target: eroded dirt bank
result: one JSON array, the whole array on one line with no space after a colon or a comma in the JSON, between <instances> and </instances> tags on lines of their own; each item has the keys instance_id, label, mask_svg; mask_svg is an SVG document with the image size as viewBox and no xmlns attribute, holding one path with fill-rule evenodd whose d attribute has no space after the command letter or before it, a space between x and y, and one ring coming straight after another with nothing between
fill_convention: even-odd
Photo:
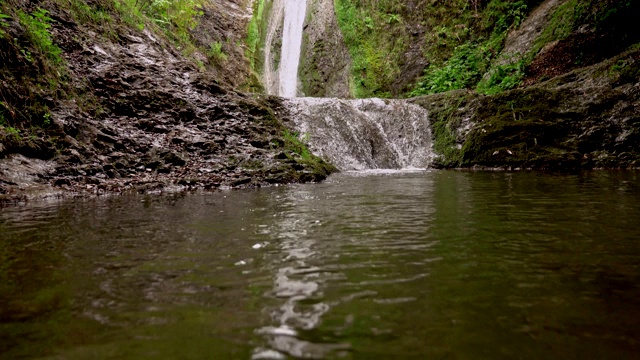
<instances>
[{"instance_id":1,"label":"eroded dirt bank","mask_svg":"<svg viewBox=\"0 0 640 360\"><path fill-rule=\"evenodd\" d=\"M76 23L67 10L53 3L43 3L52 19L51 33L61 49L68 74L64 77L66 94L61 95L47 89L39 90L38 79L42 70L26 60L19 44L27 38L24 27L12 19L5 28L9 36L2 39L2 57L5 61L2 82L5 113L20 111L36 95L45 103L48 111L37 127L34 118L20 122L19 116L5 118L6 126L0 132L0 197L13 199L35 194L74 193L118 193L128 191L148 192L170 189L215 189L223 187L253 187L279 183L317 181L326 177L333 168L316 158L303 158L294 151L278 114L280 105L277 98L248 95L225 89L211 74L198 68L163 38L147 30L138 31L119 25L115 37L96 36L95 30Z\"/></svg>"}]
</instances>

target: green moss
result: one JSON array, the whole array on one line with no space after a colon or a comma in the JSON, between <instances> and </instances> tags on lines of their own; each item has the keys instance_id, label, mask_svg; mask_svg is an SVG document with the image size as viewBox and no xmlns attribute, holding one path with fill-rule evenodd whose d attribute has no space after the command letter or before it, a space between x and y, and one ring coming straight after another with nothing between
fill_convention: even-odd
<instances>
[{"instance_id":1,"label":"green moss","mask_svg":"<svg viewBox=\"0 0 640 360\"><path fill-rule=\"evenodd\" d=\"M439 99L432 99L428 100L431 106L430 113L430 119L432 132L434 140L433 149L439 156L436 160L435 166L448 168L460 166L462 158L462 153L457 141L457 136L456 129L459 127L461 119L457 116L456 112L466 100L465 94L453 92L451 93L443 94L443 97Z\"/></svg>"},{"instance_id":2,"label":"green moss","mask_svg":"<svg viewBox=\"0 0 640 360\"><path fill-rule=\"evenodd\" d=\"M253 15L247 27L247 37L245 41L247 45L247 58L249 58L251 68L256 72L260 73L263 65L263 59L261 59L262 49L263 48L266 34L266 26L270 3L263 0L258 0L253 3Z\"/></svg>"},{"instance_id":3,"label":"green moss","mask_svg":"<svg viewBox=\"0 0 640 360\"><path fill-rule=\"evenodd\" d=\"M613 78L616 84L632 83L640 78L640 56L638 50L631 52L628 56L624 56L619 59L612 65L608 68L607 75L612 78Z\"/></svg>"},{"instance_id":4,"label":"green moss","mask_svg":"<svg viewBox=\"0 0 640 360\"><path fill-rule=\"evenodd\" d=\"M572 128L573 121L572 114L555 113L562 95L555 90L529 89L526 90L516 90L502 94L495 95L489 100L485 98L476 113L476 118L480 121L469 134L462 149L462 166L480 165L490 167L551 168L580 168L582 159L576 144L565 142Z\"/></svg>"},{"instance_id":5,"label":"green moss","mask_svg":"<svg viewBox=\"0 0 640 360\"><path fill-rule=\"evenodd\" d=\"M547 44L557 40L562 40L568 37L575 29L579 18L584 10L583 1L577 0L571 0L559 6L554 12L549 23L545 28L541 34L535 41L531 53L536 54Z\"/></svg>"},{"instance_id":6,"label":"green moss","mask_svg":"<svg viewBox=\"0 0 640 360\"><path fill-rule=\"evenodd\" d=\"M300 134L284 129L281 136L281 140L276 140L271 146L282 149L288 160L296 164L292 168L296 171L291 171L288 176L294 181L304 182L321 180L333 173L337 171L336 167L311 153L306 144L308 140L308 135L300 137Z\"/></svg>"},{"instance_id":7,"label":"green moss","mask_svg":"<svg viewBox=\"0 0 640 360\"><path fill-rule=\"evenodd\" d=\"M284 140L283 147L288 150L300 156L303 160L307 160L311 159L312 155L305 143L308 139L308 133L301 137L299 133L293 132L288 131L290 130L284 130L282 136Z\"/></svg>"}]
</instances>

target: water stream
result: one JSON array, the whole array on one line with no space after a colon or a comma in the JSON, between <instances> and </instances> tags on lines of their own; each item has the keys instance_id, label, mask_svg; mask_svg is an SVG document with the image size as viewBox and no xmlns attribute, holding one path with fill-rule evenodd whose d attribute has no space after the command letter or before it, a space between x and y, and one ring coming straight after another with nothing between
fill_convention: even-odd
<instances>
[{"instance_id":1,"label":"water stream","mask_svg":"<svg viewBox=\"0 0 640 360\"><path fill-rule=\"evenodd\" d=\"M265 68L264 81L268 94L289 98L297 96L298 80L298 71L301 51L303 28L306 11L306 0L274 0L271 7L265 42ZM275 37L280 28L282 32L280 52L277 62L272 51L274 46L277 42ZM274 63L278 64L277 71L273 70Z\"/></svg>"},{"instance_id":2,"label":"water stream","mask_svg":"<svg viewBox=\"0 0 640 360\"><path fill-rule=\"evenodd\" d=\"M283 97L293 97L297 96L298 75L302 40L303 26L306 10L306 0L284 0L284 23L282 43L282 48L279 71L280 83L279 95Z\"/></svg>"},{"instance_id":3,"label":"water stream","mask_svg":"<svg viewBox=\"0 0 640 360\"><path fill-rule=\"evenodd\" d=\"M123 196L97 199L53 201L1 209L0 217L0 357L6 359L381 359L628 359L640 356L640 174L636 172L597 172L572 175L537 173L418 171L380 171L338 174L324 183L242 191L168 196Z\"/></svg>"},{"instance_id":4,"label":"water stream","mask_svg":"<svg viewBox=\"0 0 640 360\"><path fill-rule=\"evenodd\" d=\"M274 95L279 95L280 82L277 69L279 66L276 61L276 56L279 60L279 54L275 54L273 53L277 33L280 26L283 22L284 14L284 0L274 0L271 4L271 10L269 14L267 30L265 38L264 55L264 71L263 80L267 94ZM276 50L281 51L281 47Z\"/></svg>"}]
</instances>

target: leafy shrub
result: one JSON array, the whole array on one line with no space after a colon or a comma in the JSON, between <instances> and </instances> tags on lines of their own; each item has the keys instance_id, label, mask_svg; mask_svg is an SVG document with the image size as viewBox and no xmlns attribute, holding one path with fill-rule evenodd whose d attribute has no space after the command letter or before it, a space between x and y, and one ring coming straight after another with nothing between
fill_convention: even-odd
<instances>
[{"instance_id":1,"label":"leafy shrub","mask_svg":"<svg viewBox=\"0 0 640 360\"><path fill-rule=\"evenodd\" d=\"M473 86L481 75L480 69L483 65L483 55L476 45L471 43L467 43L459 46L453 56L442 67L433 65L428 68L423 79L418 85L417 89L411 94L415 96L422 94L427 94L436 93L465 88Z\"/></svg>"},{"instance_id":2,"label":"leafy shrub","mask_svg":"<svg viewBox=\"0 0 640 360\"><path fill-rule=\"evenodd\" d=\"M58 65L62 63L61 50L53 41L49 30L51 27L50 23L54 20L47 16L48 11L40 8L30 15L20 10L18 12L20 23L24 26L31 41L44 57L51 61L54 65Z\"/></svg>"},{"instance_id":3,"label":"leafy shrub","mask_svg":"<svg viewBox=\"0 0 640 360\"><path fill-rule=\"evenodd\" d=\"M497 66L492 70L489 77L478 84L477 91L486 94L493 94L512 89L518 86L524 77L524 71L527 60L526 58L519 61Z\"/></svg>"},{"instance_id":4,"label":"leafy shrub","mask_svg":"<svg viewBox=\"0 0 640 360\"><path fill-rule=\"evenodd\" d=\"M1 11L0 14L0 36L5 36L6 34L2 28L3 27L8 27L8 24L6 23L6 19L10 19L11 18L9 15L3 14Z\"/></svg>"},{"instance_id":5,"label":"leafy shrub","mask_svg":"<svg viewBox=\"0 0 640 360\"><path fill-rule=\"evenodd\" d=\"M222 43L220 42L214 42L210 44L210 48L208 50L207 55L212 59L217 60L226 61L228 55L224 53L222 49Z\"/></svg>"}]
</instances>

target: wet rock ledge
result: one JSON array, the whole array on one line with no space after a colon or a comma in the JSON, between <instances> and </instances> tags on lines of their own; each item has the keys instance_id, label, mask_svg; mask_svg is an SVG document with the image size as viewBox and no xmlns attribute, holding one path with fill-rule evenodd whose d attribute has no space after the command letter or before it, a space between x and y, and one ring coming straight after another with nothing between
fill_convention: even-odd
<instances>
[{"instance_id":1,"label":"wet rock ledge","mask_svg":"<svg viewBox=\"0 0 640 360\"><path fill-rule=\"evenodd\" d=\"M280 113L284 111L278 98L244 94L227 90L205 72L201 71L165 41L146 31L141 33L122 27L116 41L86 34L62 9L52 8L49 15L56 20L51 31L60 42L68 72L67 83L73 96L51 96L47 104L50 114L40 128L22 126L0 127L0 198L4 201L31 196L110 193L257 187L280 183L320 181L335 169L317 157L300 155L287 137ZM2 90L18 101L28 91L19 91L26 81L7 72L23 71L22 77L38 77L38 69L25 68L16 49L4 42L1 47L3 59L14 59L5 64ZM24 38L24 29L17 25L6 28L14 39Z\"/></svg>"}]
</instances>

